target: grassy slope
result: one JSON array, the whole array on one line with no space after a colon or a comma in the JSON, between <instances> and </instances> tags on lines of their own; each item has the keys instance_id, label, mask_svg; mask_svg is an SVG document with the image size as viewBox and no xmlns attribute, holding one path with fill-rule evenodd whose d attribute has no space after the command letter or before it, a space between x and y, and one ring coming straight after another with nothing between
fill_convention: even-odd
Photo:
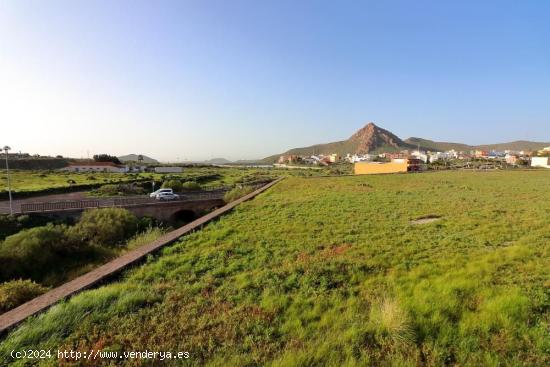
<instances>
[{"instance_id":1,"label":"grassy slope","mask_svg":"<svg viewBox=\"0 0 550 367\"><path fill-rule=\"evenodd\" d=\"M189 351L194 365L384 365L521 365L538 366L550 364L550 278L550 230L547 215L550 208L549 171L480 173L446 172L429 174L305 179L290 178L208 227L187 237L141 267L127 273L121 282L83 293L24 323L0 345L0 357L11 349L42 348ZM441 221L412 227L409 220L426 215L442 215Z\"/></svg>"}]
</instances>

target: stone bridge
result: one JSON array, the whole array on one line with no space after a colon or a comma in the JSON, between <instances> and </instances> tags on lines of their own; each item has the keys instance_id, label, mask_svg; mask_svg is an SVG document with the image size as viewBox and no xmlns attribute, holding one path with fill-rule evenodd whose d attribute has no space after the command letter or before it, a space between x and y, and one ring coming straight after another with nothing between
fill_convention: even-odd
<instances>
[{"instance_id":1,"label":"stone bridge","mask_svg":"<svg viewBox=\"0 0 550 367\"><path fill-rule=\"evenodd\" d=\"M142 217L146 216L153 217L160 221L169 223L190 222L201 216L211 210L225 205L223 198L210 198L212 199L207 199L188 201L179 201L161 202L123 206L138 217Z\"/></svg>"},{"instance_id":2,"label":"stone bridge","mask_svg":"<svg viewBox=\"0 0 550 367\"><path fill-rule=\"evenodd\" d=\"M17 214L37 214L45 216L57 217L61 218L66 217L79 217L82 212L87 209L115 207L124 208L132 212L138 217L150 216L155 218L160 221L171 223L189 222L209 211L224 205L223 196L227 190L215 190L181 194L179 200L161 201L147 197L109 198L98 198L86 200L70 200L50 202L37 202L21 204Z\"/></svg>"}]
</instances>

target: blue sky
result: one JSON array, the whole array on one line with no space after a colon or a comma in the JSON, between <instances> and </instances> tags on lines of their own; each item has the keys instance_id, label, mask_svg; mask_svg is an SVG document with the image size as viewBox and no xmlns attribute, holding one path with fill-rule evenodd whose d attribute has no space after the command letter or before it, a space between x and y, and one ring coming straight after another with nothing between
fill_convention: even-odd
<instances>
[{"instance_id":1,"label":"blue sky","mask_svg":"<svg viewBox=\"0 0 550 367\"><path fill-rule=\"evenodd\" d=\"M85 157L88 153L142 153L164 160L206 159L216 157L235 159L261 158L294 147L345 139L370 120L404 138L416 136L438 140L480 144L525 139L550 142L550 2L544 1L102 1L52 1L0 0L0 119L2 144L9 144L17 151Z\"/></svg>"}]
</instances>

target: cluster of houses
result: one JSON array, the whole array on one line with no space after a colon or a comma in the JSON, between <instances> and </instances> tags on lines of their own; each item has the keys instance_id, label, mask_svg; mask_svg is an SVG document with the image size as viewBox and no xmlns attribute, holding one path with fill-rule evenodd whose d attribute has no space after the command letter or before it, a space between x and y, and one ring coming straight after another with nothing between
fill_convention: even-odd
<instances>
[{"instance_id":1,"label":"cluster of houses","mask_svg":"<svg viewBox=\"0 0 550 367\"><path fill-rule=\"evenodd\" d=\"M142 165L122 165L111 162L79 162L77 163L72 163L62 169L62 170L72 172L98 172L121 173L137 173L144 172L167 173L179 173L183 172L183 168L178 166L159 166L155 167Z\"/></svg>"},{"instance_id":2,"label":"cluster of houses","mask_svg":"<svg viewBox=\"0 0 550 367\"><path fill-rule=\"evenodd\" d=\"M420 171L423 164L434 163L439 161L458 160L469 161L473 159L504 162L510 165L530 165L534 167L550 168L550 146L537 152L517 151L508 150L502 151L486 151L482 150L462 151L450 150L443 152L435 152L418 150L410 151L406 150L395 153L367 154L348 154L344 157L337 154L304 156L292 155L281 155L278 161L279 165L292 164L328 165L339 162L346 161L355 165L355 174L407 172Z\"/></svg>"},{"instance_id":3,"label":"cluster of houses","mask_svg":"<svg viewBox=\"0 0 550 367\"><path fill-rule=\"evenodd\" d=\"M359 174L404 172L419 171L423 164L432 163L439 161L483 159L504 162L511 165L530 165L534 167L550 168L550 146L537 152L515 151L506 150L501 152L477 150L466 152L451 150L444 152L434 152L417 150L411 151L406 150L395 153L367 154L348 154L344 157L337 154L304 156L294 155L282 155L278 160L279 165L293 164L320 165L327 166L336 163L345 161L355 164L355 172ZM151 166L131 164L127 165L116 164L112 162L105 162L85 161L70 164L61 170L73 172L96 172L129 173L149 172L164 173L181 173L184 169L180 166Z\"/></svg>"},{"instance_id":4,"label":"cluster of houses","mask_svg":"<svg viewBox=\"0 0 550 367\"><path fill-rule=\"evenodd\" d=\"M337 154L324 155L322 154L318 155L304 156L294 155L283 155L279 157L277 164L281 165L290 164L299 164L322 165L329 165L340 161L343 159Z\"/></svg>"}]
</instances>

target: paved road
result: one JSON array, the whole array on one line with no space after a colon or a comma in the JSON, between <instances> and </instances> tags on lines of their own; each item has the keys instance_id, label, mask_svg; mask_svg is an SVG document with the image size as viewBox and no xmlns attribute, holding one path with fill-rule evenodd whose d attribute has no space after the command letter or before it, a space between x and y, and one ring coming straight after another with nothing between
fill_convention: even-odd
<instances>
[{"instance_id":1,"label":"paved road","mask_svg":"<svg viewBox=\"0 0 550 367\"><path fill-rule=\"evenodd\" d=\"M76 192L63 194L57 194L47 195L23 199L14 200L12 204L14 213L21 213L21 204L42 203L65 202L69 201L90 200L98 200L100 207L109 207L115 205L115 199L147 199L149 195L129 196L103 197L90 197L86 195L89 192L84 191L80 192ZM198 200L206 193L211 193L221 198L225 192L225 190L215 190L210 192L206 191L184 193L180 194L181 199L186 200ZM8 200L2 200L0 203L0 214L6 214L10 212Z\"/></svg>"},{"instance_id":2,"label":"paved road","mask_svg":"<svg viewBox=\"0 0 550 367\"><path fill-rule=\"evenodd\" d=\"M20 212L21 204L29 203L46 202L54 202L74 200L82 200L87 198L86 194L89 192L85 191L82 191L80 192L75 192L60 194L53 194L22 199L13 200L13 208L15 212ZM9 200L0 200L0 213L9 213Z\"/></svg>"}]
</instances>

